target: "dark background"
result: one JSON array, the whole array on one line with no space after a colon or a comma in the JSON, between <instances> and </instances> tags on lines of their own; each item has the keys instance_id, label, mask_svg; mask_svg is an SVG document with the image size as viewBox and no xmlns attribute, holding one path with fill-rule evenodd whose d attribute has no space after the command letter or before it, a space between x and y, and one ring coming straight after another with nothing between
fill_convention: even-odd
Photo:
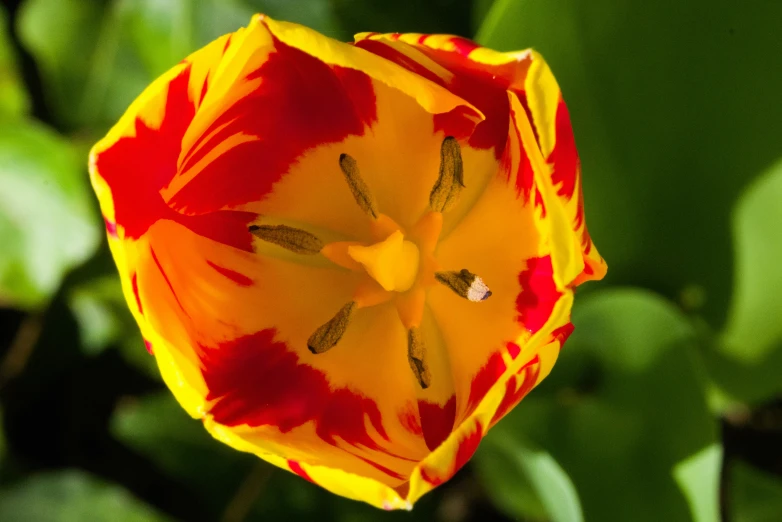
<instances>
[{"instance_id":1,"label":"dark background","mask_svg":"<svg viewBox=\"0 0 782 522\"><path fill-rule=\"evenodd\" d=\"M782 82L782 1L493 0L5 0L0 10L0 522L335 520L477 521L481 520L767 522L782 521ZM412 513L385 513L329 494L291 474L220 445L184 414L164 387L125 306L86 171L87 152L150 80L211 39L246 24L254 11L301 23L344 41L360 31L457 33L504 52L534 46L549 62L568 101L583 165L587 218L593 238L610 266L607 279L579 289L573 318L576 328L551 376L484 440L474 460L452 480L420 501Z\"/></svg>"}]
</instances>

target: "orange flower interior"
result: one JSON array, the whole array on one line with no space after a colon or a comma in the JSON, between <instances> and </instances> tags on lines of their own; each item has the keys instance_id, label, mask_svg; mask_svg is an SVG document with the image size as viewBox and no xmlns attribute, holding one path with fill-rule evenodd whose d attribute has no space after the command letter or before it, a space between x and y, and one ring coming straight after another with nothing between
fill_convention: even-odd
<instances>
[{"instance_id":1,"label":"orange flower interior","mask_svg":"<svg viewBox=\"0 0 782 522\"><path fill-rule=\"evenodd\" d=\"M344 335L356 310L393 302L402 325L407 332L407 350L410 367L422 389L429 388L431 377L426 361L426 347L420 330L424 315L426 292L437 282L444 284L461 297L474 302L483 301L492 295L481 278L465 269L441 273L435 254L443 222L442 212L455 205L464 186L462 157L459 143L449 135L441 145L439 176L430 193L429 207L409 231L405 231L390 217L380 212L370 189L362 178L356 161L347 154L340 154L339 163L354 199L370 220L371 244L367 245L357 241L337 241L325 244L313 233L283 224L250 226L249 230L258 238L294 253L306 256L321 254L339 267L362 273L363 277L357 283L350 302L340 308L336 315L317 329L307 341L308 348L314 354L324 353L337 345Z\"/></svg>"},{"instance_id":2,"label":"orange flower interior","mask_svg":"<svg viewBox=\"0 0 782 522\"><path fill-rule=\"evenodd\" d=\"M469 460L484 434L549 373L571 328L569 318L574 286L604 276L605 265L586 231L580 185L580 168L567 110L551 71L535 52L499 54L454 36L360 34L354 44L338 43L303 27L256 16L248 26L197 51L148 87L90 155L90 171L128 303L166 382L182 406L219 440L291 471L338 494L387 508L409 508L419 497L445 481Z\"/></svg>"}]
</instances>

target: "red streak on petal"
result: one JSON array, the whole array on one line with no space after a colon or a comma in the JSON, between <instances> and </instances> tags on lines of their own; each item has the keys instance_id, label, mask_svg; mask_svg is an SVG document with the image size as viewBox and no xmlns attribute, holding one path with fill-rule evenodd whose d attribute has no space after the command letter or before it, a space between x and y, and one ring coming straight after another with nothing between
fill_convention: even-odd
<instances>
[{"instance_id":1,"label":"red streak on petal","mask_svg":"<svg viewBox=\"0 0 782 522\"><path fill-rule=\"evenodd\" d=\"M144 340L145 347L148 352L150 355L154 355L154 351L152 343L145 339Z\"/></svg>"},{"instance_id":2,"label":"red streak on petal","mask_svg":"<svg viewBox=\"0 0 782 522\"><path fill-rule=\"evenodd\" d=\"M476 451L483 436L482 426L480 422L476 422L475 430L461 441L458 448L454 464L454 469L452 475L461 469L470 459Z\"/></svg>"},{"instance_id":3,"label":"red streak on petal","mask_svg":"<svg viewBox=\"0 0 782 522\"><path fill-rule=\"evenodd\" d=\"M461 37L451 37L450 42L454 44L456 51L460 54L466 57L474 50L480 47L478 44L468 39Z\"/></svg>"},{"instance_id":4,"label":"red streak on petal","mask_svg":"<svg viewBox=\"0 0 782 522\"><path fill-rule=\"evenodd\" d=\"M418 400L418 410L421 423L421 427L425 442L428 448L433 451L443 443L453 430L456 416L456 399L453 395L444 405Z\"/></svg>"},{"instance_id":5,"label":"red streak on petal","mask_svg":"<svg viewBox=\"0 0 782 522\"><path fill-rule=\"evenodd\" d=\"M285 344L274 340L276 330L267 329L259 332L224 343L215 348L204 347L202 359L203 374L208 390L207 401L212 401L211 413L216 421L226 426L248 425L252 427L267 425L275 426L284 433L308 422L313 422L318 436L329 444L337 445L337 437L352 445L383 451L369 433L368 424L384 439L389 439L382 425L381 415L375 402L346 388L332 389L324 373L300 362L298 356L289 350Z\"/></svg>"},{"instance_id":6,"label":"red streak on petal","mask_svg":"<svg viewBox=\"0 0 782 522\"><path fill-rule=\"evenodd\" d=\"M493 148L497 159L502 157L507 140L510 115L510 108L506 88L506 82L499 80L491 71L481 67L476 67L475 63L460 54L446 51L433 50L425 47L420 47L438 63L454 73L453 77L445 86L453 93L469 102L484 114L485 120L479 123L469 140L469 145L475 148L482 149Z\"/></svg>"},{"instance_id":7,"label":"red streak on petal","mask_svg":"<svg viewBox=\"0 0 782 522\"><path fill-rule=\"evenodd\" d=\"M202 87L198 102L199 108L203 101L204 97L205 97L208 90L209 83L208 79L210 78L206 77Z\"/></svg>"},{"instance_id":8,"label":"red streak on petal","mask_svg":"<svg viewBox=\"0 0 782 522\"><path fill-rule=\"evenodd\" d=\"M492 425L501 419L527 395L537 383L540 371L539 359L537 355L534 358L521 368L517 375L512 376L506 383L506 389L505 394L492 419Z\"/></svg>"},{"instance_id":9,"label":"red streak on petal","mask_svg":"<svg viewBox=\"0 0 782 522\"><path fill-rule=\"evenodd\" d=\"M116 223L110 224L107 220L107 231L116 235L116 224L122 226L126 238L136 239L142 236L152 224L161 219L168 219L179 223L198 234L213 240L246 251L252 251L252 236L247 230L246 225L255 218L254 214L243 212L214 212L203 215L183 215L170 208L160 194L160 190L168 185L177 172L177 164L181 149L181 140L195 113L193 102L189 97L190 65L171 81L165 94L165 106L161 124L155 129L139 117L135 122L135 135L122 138L96 157L96 166L99 173L110 187L115 211Z\"/></svg>"},{"instance_id":10,"label":"red streak on petal","mask_svg":"<svg viewBox=\"0 0 782 522\"><path fill-rule=\"evenodd\" d=\"M423 432L416 407L413 403L408 403L404 409L398 413L398 419L403 428L415 435L422 435Z\"/></svg>"},{"instance_id":11,"label":"red streak on petal","mask_svg":"<svg viewBox=\"0 0 782 522\"><path fill-rule=\"evenodd\" d=\"M516 300L516 309L518 313L518 321L528 330L532 333L537 332L546 322L553 311L555 305L561 294L557 291L553 276L553 270L550 256L528 259L527 268L519 274L519 282L521 286L521 290Z\"/></svg>"},{"instance_id":12,"label":"red streak on petal","mask_svg":"<svg viewBox=\"0 0 782 522\"><path fill-rule=\"evenodd\" d=\"M236 271L219 266L208 260L207 259L207 264L213 268L219 273L223 275L240 286L250 286L253 284L253 280L246 276Z\"/></svg>"},{"instance_id":13,"label":"red streak on petal","mask_svg":"<svg viewBox=\"0 0 782 522\"><path fill-rule=\"evenodd\" d=\"M552 332L552 336L556 338L559 342L561 348L574 330L574 325L570 322L556 329Z\"/></svg>"},{"instance_id":14,"label":"red streak on petal","mask_svg":"<svg viewBox=\"0 0 782 522\"><path fill-rule=\"evenodd\" d=\"M149 127L140 117L135 120L135 135L121 138L109 148L96 157L96 169L111 189L115 214L115 222L123 227L125 237L137 239L157 220L174 214L165 204L159 192L169 183L176 173L182 138L195 112L193 104L189 98L188 89L190 70L189 65L169 83L163 118L158 128Z\"/></svg>"},{"instance_id":15,"label":"red streak on petal","mask_svg":"<svg viewBox=\"0 0 782 522\"><path fill-rule=\"evenodd\" d=\"M436 472L426 467L422 466L420 469L422 479L429 483L434 487L437 487L446 481L451 477L443 478L436 475Z\"/></svg>"},{"instance_id":16,"label":"red streak on petal","mask_svg":"<svg viewBox=\"0 0 782 522\"><path fill-rule=\"evenodd\" d=\"M591 251L592 247L592 240L586 225L584 225L581 244L584 255L588 255ZM583 201L583 197L581 197L580 203L580 213L582 222L584 218ZM594 273L591 267L589 267L589 273L587 270L588 262L585 266L584 272L590 275Z\"/></svg>"},{"instance_id":17,"label":"red streak on petal","mask_svg":"<svg viewBox=\"0 0 782 522\"><path fill-rule=\"evenodd\" d=\"M379 40L364 40L356 44L366 50L395 63L424 78L444 87L473 105L485 115L485 120L475 125L469 119L469 128L464 121L463 114L470 111L466 108L443 115L435 115L435 132L443 130L445 134L454 136L458 138L464 135L465 129L472 130L468 142L471 147L482 149L494 148L497 159L501 157L507 140L509 117L509 106L506 91L506 83L497 80L491 72L475 67L473 62L456 52L434 50L425 46L411 46L453 73L450 79L441 77L414 59ZM472 50L477 46L467 40L455 37L454 42L459 50Z\"/></svg>"},{"instance_id":18,"label":"red streak on petal","mask_svg":"<svg viewBox=\"0 0 782 522\"><path fill-rule=\"evenodd\" d=\"M372 82L366 74L356 71L337 70L300 50L275 41L275 50L257 70L250 72L244 80L248 82L261 81L251 93L228 106L205 131L183 163L182 171L188 171L224 140L239 134L255 136L255 140L242 143L226 151L209 163L170 200L171 207L190 213L201 213L261 200L272 190L273 185L285 175L294 161L308 150L323 144L340 142L350 135L362 135L367 127L376 120Z\"/></svg>"},{"instance_id":19,"label":"red streak on petal","mask_svg":"<svg viewBox=\"0 0 782 522\"><path fill-rule=\"evenodd\" d=\"M439 474L438 470L432 469L425 466L421 466L420 470L422 478L435 488L448 480L465 465L476 451L483 436L482 425L476 421L474 430L462 439L459 443L452 467L443 475Z\"/></svg>"},{"instance_id":20,"label":"red streak on petal","mask_svg":"<svg viewBox=\"0 0 782 522\"><path fill-rule=\"evenodd\" d=\"M315 482L301 466L297 461L291 460L287 460L288 466L292 472L310 482L314 484Z\"/></svg>"},{"instance_id":21,"label":"red streak on petal","mask_svg":"<svg viewBox=\"0 0 782 522\"><path fill-rule=\"evenodd\" d=\"M476 126L472 110L464 106L459 106L448 112L433 115L433 131L436 133L441 132L447 136L452 136L460 141L467 141L473 133Z\"/></svg>"},{"instance_id":22,"label":"red streak on petal","mask_svg":"<svg viewBox=\"0 0 782 522\"><path fill-rule=\"evenodd\" d=\"M367 458L357 455L358 458L376 469L389 476L395 479L401 480L405 478L404 476L397 473L382 465Z\"/></svg>"},{"instance_id":23,"label":"red streak on petal","mask_svg":"<svg viewBox=\"0 0 782 522\"><path fill-rule=\"evenodd\" d=\"M514 361L517 358L521 351L521 347L517 344L512 342L505 344L509 354Z\"/></svg>"},{"instance_id":24,"label":"red streak on petal","mask_svg":"<svg viewBox=\"0 0 782 522\"><path fill-rule=\"evenodd\" d=\"M233 211L220 211L202 215L185 216L177 214L175 220L191 230L197 234L222 244L248 252L253 252L253 237L248 228L248 224L256 219L257 215L249 212Z\"/></svg>"},{"instance_id":25,"label":"red streak on petal","mask_svg":"<svg viewBox=\"0 0 782 522\"><path fill-rule=\"evenodd\" d=\"M139 293L137 278L137 274L135 271L131 276L131 283L132 289L138 309L139 313L143 315L143 309Z\"/></svg>"},{"instance_id":26,"label":"red streak on petal","mask_svg":"<svg viewBox=\"0 0 782 522\"><path fill-rule=\"evenodd\" d=\"M491 388L506 371L507 367L502 357L501 352L494 352L489 358L485 365L479 369L472 381L467 407L466 416L472 413Z\"/></svg>"},{"instance_id":27,"label":"red streak on petal","mask_svg":"<svg viewBox=\"0 0 782 522\"><path fill-rule=\"evenodd\" d=\"M377 121L377 101L371 78L363 72L354 69L337 66L333 66L333 72L348 93L350 98L354 105L356 116L362 121L364 125L370 126Z\"/></svg>"},{"instance_id":28,"label":"red streak on petal","mask_svg":"<svg viewBox=\"0 0 782 522\"><path fill-rule=\"evenodd\" d=\"M116 227L116 223L105 218L104 217L104 221L107 232L112 238L117 238L118 236Z\"/></svg>"},{"instance_id":29,"label":"red streak on petal","mask_svg":"<svg viewBox=\"0 0 782 522\"><path fill-rule=\"evenodd\" d=\"M183 306L179 299L175 290L166 272L163 268L156 254L155 253L154 249L150 248L150 254L157 267L159 271L166 283L172 295L176 301L182 311L185 315L189 317L189 315L186 310Z\"/></svg>"},{"instance_id":30,"label":"red streak on petal","mask_svg":"<svg viewBox=\"0 0 782 522\"><path fill-rule=\"evenodd\" d=\"M519 162L515 176L515 183L518 196L522 197L525 203L530 200L532 189L534 185L534 173L528 153L524 147L518 129L518 124L514 121L524 115L514 114L514 119L513 134L519 145L519 153L520 155ZM506 155L510 154L510 147L506 151ZM508 177L510 178L513 173L509 172Z\"/></svg>"},{"instance_id":31,"label":"red streak on petal","mask_svg":"<svg viewBox=\"0 0 782 522\"><path fill-rule=\"evenodd\" d=\"M517 97L525 112L534 134L536 142L540 148L540 142L539 135L535 120L533 118L531 110L529 107L528 99L525 91L522 90L518 91L514 91Z\"/></svg>"},{"instance_id":32,"label":"red streak on petal","mask_svg":"<svg viewBox=\"0 0 782 522\"><path fill-rule=\"evenodd\" d=\"M398 493L401 498L407 498L409 493L410 488L410 484L409 481L408 481L399 485L392 488L392 489Z\"/></svg>"},{"instance_id":33,"label":"red streak on petal","mask_svg":"<svg viewBox=\"0 0 782 522\"><path fill-rule=\"evenodd\" d=\"M553 167L552 181L555 186L561 184L557 193L569 200L573 197L580 166L580 162L576 148L575 139L568 111L564 101L560 99L557 109L555 121L556 129L556 140L554 148L549 156L548 161Z\"/></svg>"},{"instance_id":34,"label":"red streak on petal","mask_svg":"<svg viewBox=\"0 0 782 522\"><path fill-rule=\"evenodd\" d=\"M441 86L444 86L444 79L414 59L399 51L382 40L363 40L358 42L357 46L397 64L414 73Z\"/></svg>"}]
</instances>

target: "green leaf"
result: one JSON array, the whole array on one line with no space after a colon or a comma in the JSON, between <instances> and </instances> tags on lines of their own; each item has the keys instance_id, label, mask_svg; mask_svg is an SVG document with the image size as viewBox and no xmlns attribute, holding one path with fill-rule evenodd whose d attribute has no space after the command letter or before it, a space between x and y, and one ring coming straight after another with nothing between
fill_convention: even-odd
<instances>
[{"instance_id":1,"label":"green leaf","mask_svg":"<svg viewBox=\"0 0 782 522\"><path fill-rule=\"evenodd\" d=\"M679 462L674 469L674 476L681 489L687 497L692 514L692 521L697 522L717 522L721 521L719 500L720 474L723 456L723 447L719 444L714 444L689 458Z\"/></svg>"},{"instance_id":2,"label":"green leaf","mask_svg":"<svg viewBox=\"0 0 782 522\"><path fill-rule=\"evenodd\" d=\"M7 522L80 522L84 521L97 522L165 522L166 518L138 500L121 487L103 482L99 479L81 471L70 470L33 475L22 482L0 491L0 520Z\"/></svg>"},{"instance_id":3,"label":"green leaf","mask_svg":"<svg viewBox=\"0 0 782 522\"><path fill-rule=\"evenodd\" d=\"M779 202L782 197L782 162L778 162L742 194L733 215L733 233L736 255L734 292L727 325L719 337L710 341L715 348L703 351L704 360L715 383L720 388L714 389L718 410L729 411L736 401L756 404L769 400L782 391L782 384L778 370L782 365L782 327L778 320L782 313L782 299L776 289L782 287L782 268L778 262L782 253L782 243L777 224L782 222L782 212Z\"/></svg>"},{"instance_id":4,"label":"green leaf","mask_svg":"<svg viewBox=\"0 0 782 522\"><path fill-rule=\"evenodd\" d=\"M98 276L70 288L67 297L69 305L77 321L81 338L82 349L89 355L96 355L110 346L118 347L124 360L149 376L160 379L160 374L155 358L151 356L146 348L138 326L129 310L117 274Z\"/></svg>"},{"instance_id":5,"label":"green leaf","mask_svg":"<svg viewBox=\"0 0 782 522\"><path fill-rule=\"evenodd\" d=\"M339 502L349 503L302 479L291 473L277 469L252 455L239 452L212 438L204 428L201 422L188 416L168 392L127 400L120 404L111 420L111 431L117 439L154 462L163 473L176 479L196 493L209 513L205 513L204 519L219 520L238 494L242 497L241 504L252 503L245 506L252 514L247 520L337 520L329 507ZM374 508L357 505L353 512L377 514ZM340 509L344 514L352 510ZM373 516L365 520L376 520Z\"/></svg>"},{"instance_id":6,"label":"green leaf","mask_svg":"<svg viewBox=\"0 0 782 522\"><path fill-rule=\"evenodd\" d=\"M181 481L195 490L203 493L204 504L217 512L226 504L253 462L254 458L238 452L215 440L207 433L201 422L189 417L169 393L165 392L158 395L148 396L138 399L130 399L120 404L111 420L111 430L116 438L139 453L151 459L164 473Z\"/></svg>"},{"instance_id":7,"label":"green leaf","mask_svg":"<svg viewBox=\"0 0 782 522\"><path fill-rule=\"evenodd\" d=\"M496 0L474 0L472 10L472 16L471 14L472 22L473 34L479 31L492 7Z\"/></svg>"},{"instance_id":8,"label":"green leaf","mask_svg":"<svg viewBox=\"0 0 782 522\"><path fill-rule=\"evenodd\" d=\"M132 54L119 52L121 12L113 3L86 2L81 0L29 0L20 7L17 22L20 39L35 59L42 75L47 104L59 123L66 128L82 128L90 124L106 126L114 123L130 102L150 80Z\"/></svg>"},{"instance_id":9,"label":"green leaf","mask_svg":"<svg viewBox=\"0 0 782 522\"><path fill-rule=\"evenodd\" d=\"M549 62L567 100L582 161L587 220L591 234L610 267L606 283L648 286L672 299L697 308L714 328L723 323L731 292L732 253L730 239L730 211L738 193L780 155L782 108L777 96L782 90L782 67L778 67L782 18L782 3L766 1L754 8L743 8L728 0L632 2L561 0L497 0L477 36L480 43L503 51L535 47ZM695 300L681 299L681 294L702 296Z\"/></svg>"},{"instance_id":10,"label":"green leaf","mask_svg":"<svg viewBox=\"0 0 782 522\"><path fill-rule=\"evenodd\" d=\"M474 460L488 494L502 510L511 516L520 517L526 520L550 520L554 522L583 522L584 519L578 495L570 478L549 453L540 449L533 449L518 433L510 432L502 428L508 424L501 424L485 438Z\"/></svg>"},{"instance_id":11,"label":"green leaf","mask_svg":"<svg viewBox=\"0 0 782 522\"><path fill-rule=\"evenodd\" d=\"M30 101L18 71L15 54L7 29L8 25L8 17L4 7L0 4L0 120L16 118L28 112L30 105Z\"/></svg>"},{"instance_id":12,"label":"green leaf","mask_svg":"<svg viewBox=\"0 0 782 522\"><path fill-rule=\"evenodd\" d=\"M649 292L635 289L615 289L595 292L577 300L573 313L574 332L564 349L552 374L497 427L503 430L496 436L521 441L528 439L550 453L572 480L581 500L585 520L649 522L663 520L708 520L718 481L718 466L714 465L713 447L717 442L717 426L708 409L699 365L695 357L694 332L686 318L665 300ZM697 482L692 480L693 469L701 473Z\"/></svg>"},{"instance_id":13,"label":"green leaf","mask_svg":"<svg viewBox=\"0 0 782 522\"><path fill-rule=\"evenodd\" d=\"M100 232L83 160L75 155L67 142L39 124L18 122L0 125L0 232L3 254L0 258L0 303L26 308L40 307L58 287L65 273L88 258L95 250L98 243Z\"/></svg>"},{"instance_id":14,"label":"green leaf","mask_svg":"<svg viewBox=\"0 0 782 522\"><path fill-rule=\"evenodd\" d=\"M760 361L769 355L772 350L782 347L782 324L779 320L782 315L782 294L778 291L782 286L782 236L780 232L782 217L782 160L771 168L743 194L736 208L734 218L734 238L736 254L735 273L735 287L732 305L723 339L726 352L738 359L752 363Z\"/></svg>"},{"instance_id":15,"label":"green leaf","mask_svg":"<svg viewBox=\"0 0 782 522\"><path fill-rule=\"evenodd\" d=\"M83 284L74 287L69 290L68 303L78 323L81 336L81 345L88 354L95 355L101 352L111 344L119 340L125 331L122 319L118 315L115 308L126 307L121 288L117 277L104 276L104 277L92 279Z\"/></svg>"},{"instance_id":16,"label":"green leaf","mask_svg":"<svg viewBox=\"0 0 782 522\"><path fill-rule=\"evenodd\" d=\"M104 131L120 117L135 97L155 78L201 47L220 36L246 26L256 11L265 11L270 15L293 21L299 21L332 34L338 32L327 0L308 0L303 4L277 0L258 0L246 3L233 0L116 0L105 2L85 2L81 0L28 0L21 8L18 24L21 38L38 63L45 81L49 104L64 127L71 129L88 129L92 133Z\"/></svg>"},{"instance_id":17,"label":"green leaf","mask_svg":"<svg viewBox=\"0 0 782 522\"><path fill-rule=\"evenodd\" d=\"M782 519L782 482L779 478L760 471L738 460L732 466L730 473L730 499L729 503L731 514L729 519L733 522L777 522Z\"/></svg>"}]
</instances>

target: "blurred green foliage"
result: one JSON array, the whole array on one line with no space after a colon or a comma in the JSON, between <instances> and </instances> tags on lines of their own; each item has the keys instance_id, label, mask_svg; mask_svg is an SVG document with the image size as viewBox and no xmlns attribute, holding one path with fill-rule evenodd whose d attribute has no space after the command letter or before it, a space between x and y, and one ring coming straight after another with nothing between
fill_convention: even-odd
<instances>
[{"instance_id":1,"label":"blurred green foliage","mask_svg":"<svg viewBox=\"0 0 782 522\"><path fill-rule=\"evenodd\" d=\"M138 501L122 488L111 484L82 472L73 470L40 474L22 481L0 492L0 520L11 522L49 521L54 522L82 522L88 520L92 522L165 522L169 520L148 506Z\"/></svg>"},{"instance_id":2,"label":"blurred green foliage","mask_svg":"<svg viewBox=\"0 0 782 522\"><path fill-rule=\"evenodd\" d=\"M96 249L101 231L96 226L98 216L92 203L93 197L84 177L83 158L78 155L65 138L35 121L14 121L0 124L0 235L3 245L3 255L0 259L0 303L7 303L26 308L40 306L57 289L65 272L88 258Z\"/></svg>"},{"instance_id":3,"label":"blurred green foliage","mask_svg":"<svg viewBox=\"0 0 782 522\"><path fill-rule=\"evenodd\" d=\"M782 519L782 168L782 3L773 0L729 1L438 0L15 0L0 9L0 300L0 520L12 522L317 519L350 522L391 519L456 521L499 519L564 522L611 521L775 522ZM329 494L302 480L217 443L179 408L163 386L127 309L107 248L86 172L86 152L149 82L194 49L246 23L254 11L301 23L342 40L359 31L455 33L502 51L535 46L548 60L568 101L581 156L590 231L610 267L608 279L580 290L572 318L576 328L551 375L488 435L468 469L418 504L412 514L386 513Z\"/></svg>"}]
</instances>

